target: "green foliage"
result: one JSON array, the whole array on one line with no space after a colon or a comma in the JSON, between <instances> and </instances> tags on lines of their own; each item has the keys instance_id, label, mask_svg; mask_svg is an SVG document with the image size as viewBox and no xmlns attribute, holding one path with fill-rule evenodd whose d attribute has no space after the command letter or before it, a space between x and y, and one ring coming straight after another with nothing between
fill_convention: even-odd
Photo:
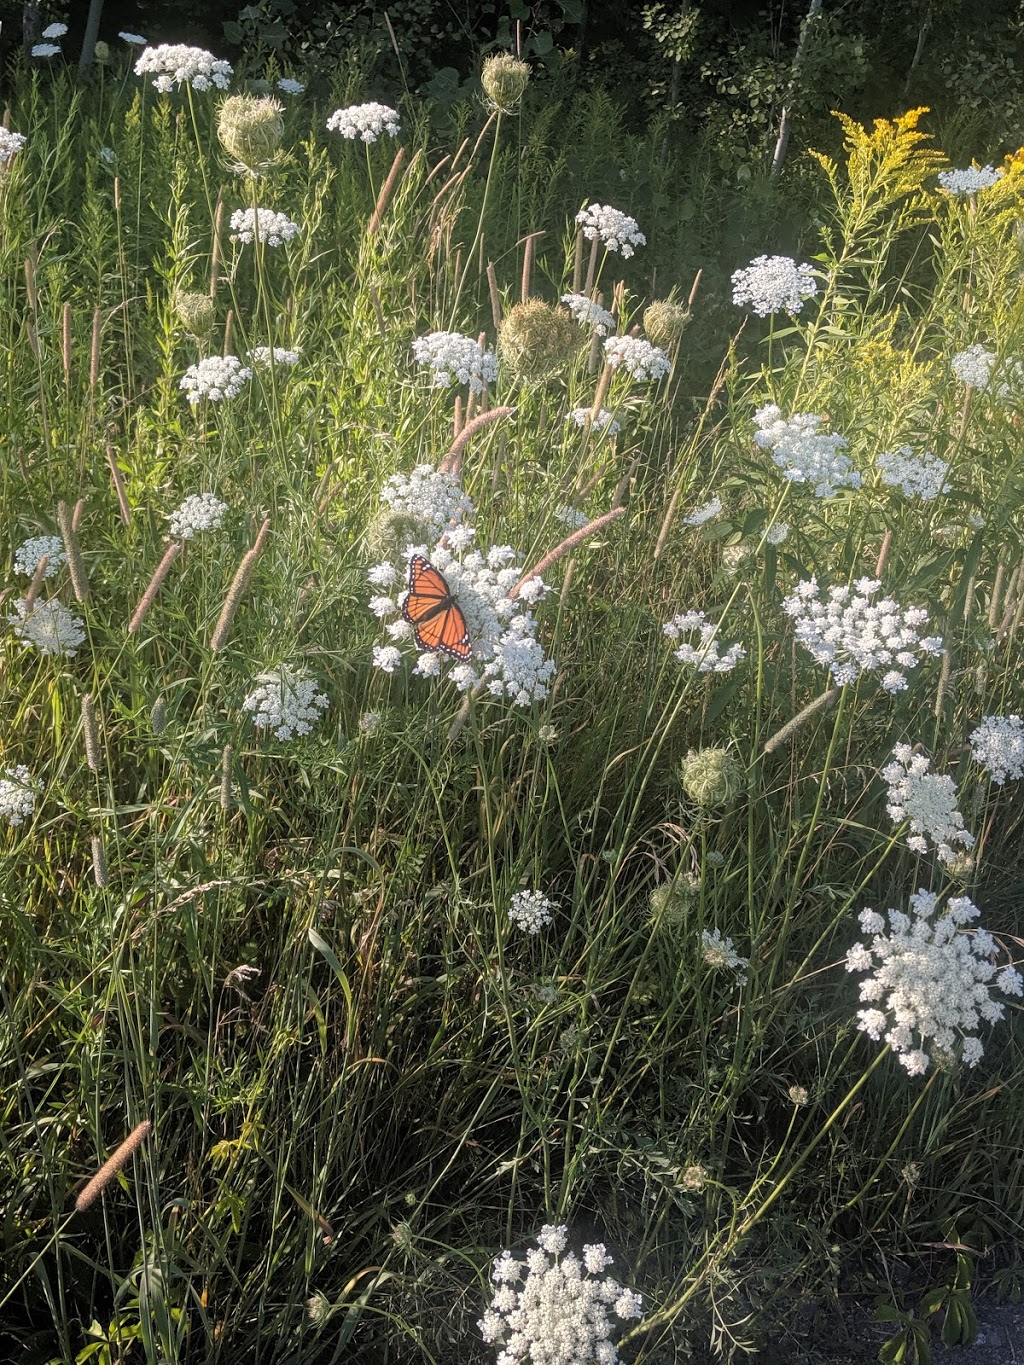
<instances>
[{"instance_id":1,"label":"green foliage","mask_svg":"<svg viewBox=\"0 0 1024 1365\"><path fill-rule=\"evenodd\" d=\"M40 1360L476 1361L490 1258L554 1220L607 1243L646 1303L624 1357L736 1356L777 1336L787 1301L832 1293L846 1271L915 1254L939 1225L945 1232L922 1307L903 1318L889 1360L923 1359L933 1314L951 1341L970 1337L975 1249L1010 1247L1024 1212L1019 1019L988 1029L978 1069L941 1056L919 1081L855 1029L856 990L842 964L863 906L901 905L917 885L975 896L1007 951L1015 941L1021 820L1014 787L994 788L969 759L966 738L981 716L1022 710L1020 402L962 390L948 357L980 337L1008 361L1023 351L1020 165L973 203L937 195L918 111L866 128L844 119L845 151L818 157L818 295L798 318L739 321L727 285L737 243L763 240L781 212L769 186L723 190L709 155L677 164L664 119L647 126L554 67L531 84L522 117L500 119L461 99L440 120L404 101L405 157L375 215L395 148L331 140L319 105L288 105L282 165L255 181L225 164L209 98L19 76L10 121L30 139L0 178L0 495L4 564L28 535L55 532L57 502L76 505L89 598L78 601L65 571L41 588L81 614L87 635L76 657L46 657L3 630L0 717L4 770L23 764L44 784L31 819L0 831L0 1143L4 1345ZM442 460L467 412L413 366L412 339L437 328L488 334L524 293L554 306L589 267L573 219L584 198L633 211L650 241L631 261L596 251L593 283L625 336L653 297L688 297L697 255L710 265L662 388L600 370L600 341L585 335L557 376L513 386L500 375L485 422L455 452L481 546L511 544L523 569L547 559L537 633L559 670L551 694L524 709L371 660L386 635L368 605L367 571L401 528L382 527L380 489L390 475ZM925 603L949 653L890 697L868 675L820 702L831 681L797 646L779 601L801 578L841 584L871 574L884 550L886 580L901 601ZM913 855L888 816L878 769L901 739L921 744L956 781L977 861L954 872ZM864 487L824 501L786 480L751 438L754 407L826 413L864 475ZM207 355L297 347L299 365L258 368L236 400L187 406L179 379L204 353L174 308L181 290L212 291L216 323ZM259 730L244 703L257 675L282 665L309 670L331 702L321 723L289 742ZM879 481L872 457L907 441L949 460L954 491L933 503L912 502ZM747 658L727 675L683 668L662 631L673 614L699 608ZM141 614L177 503L201 490L229 504L223 530L187 540ZM231 242L230 211L260 206L289 212L303 233L282 249ZM154 1132L87 1209L72 1211L83 1183L143 1117ZM553 924L528 938L508 918L513 892L543 888L554 903ZM727 793L680 789L688 751L718 752ZM623 423L617 437L566 419L598 400ZM252 572L220 648L213 637L243 562ZM338 99L368 92L355 62L332 76ZM83 696L98 714L99 760L84 742ZM590 520L589 534L567 546L566 505ZM683 518L716 495L724 512L700 527Z\"/></svg>"}]
</instances>

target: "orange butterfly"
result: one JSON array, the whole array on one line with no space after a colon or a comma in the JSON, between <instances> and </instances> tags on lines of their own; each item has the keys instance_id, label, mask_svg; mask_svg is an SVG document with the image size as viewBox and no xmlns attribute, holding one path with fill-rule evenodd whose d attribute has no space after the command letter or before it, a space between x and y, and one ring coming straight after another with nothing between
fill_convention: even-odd
<instances>
[{"instance_id":1,"label":"orange butterfly","mask_svg":"<svg viewBox=\"0 0 1024 1365\"><path fill-rule=\"evenodd\" d=\"M472 656L472 648L464 615L443 575L421 555L415 553L410 560L408 593L402 608L402 617L413 626L415 643L420 650L440 652L456 660L465 661Z\"/></svg>"}]
</instances>

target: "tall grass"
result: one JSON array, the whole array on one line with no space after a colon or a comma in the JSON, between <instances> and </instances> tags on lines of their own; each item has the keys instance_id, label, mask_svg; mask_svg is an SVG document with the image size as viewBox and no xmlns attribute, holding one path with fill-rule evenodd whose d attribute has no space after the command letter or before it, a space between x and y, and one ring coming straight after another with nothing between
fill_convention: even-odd
<instances>
[{"instance_id":1,"label":"tall grass","mask_svg":"<svg viewBox=\"0 0 1024 1365\"><path fill-rule=\"evenodd\" d=\"M515 409L475 434L462 459L480 545L510 543L528 568L566 537L555 510L581 496L591 519L624 502L627 511L552 565L539 629L559 672L549 698L522 710L370 662L383 633L367 606L379 492L388 475L440 461L453 442L453 398L415 371L410 342L428 330L493 331L489 262L505 312L520 296L524 237L541 226L532 290L553 302L573 283L577 199L556 192L577 153L569 136L552 160L550 130L469 111L459 141L439 150L413 109L390 199L369 226L395 148L332 142L320 108L289 109L286 165L254 185L226 167L208 95L158 96L127 78L86 95L24 75L10 94L10 125L30 139L0 178L4 553L77 506L85 601L65 569L42 586L81 614L87 637L74 658L48 658L3 632L2 766L24 764L43 787L32 819L2 835L2 1323L12 1350L37 1361L468 1361L488 1358L477 1332L491 1256L553 1221L606 1242L646 1307L622 1351L649 1362L733 1354L774 1341L795 1297L882 1286L892 1264L940 1276L951 1253L921 1248L959 1242L1009 1269L1022 1217L1022 1053L1015 1018L990 1031L976 1071L949 1060L915 1080L855 1029L856 988L842 967L862 907L902 906L919 885L971 894L1011 955L1017 943L1017 787L991 788L970 759L965 737L984 715L1021 711L1019 401L965 390L948 371L950 354L980 340L1009 360L1022 349L1018 169L976 203L941 197L911 119L867 133L848 124L846 161L824 165L820 295L797 320L752 321L713 366L683 345L660 387L613 379L608 400L625 427L614 440L564 421L597 391L587 346L556 381L517 384L506 372L488 399ZM769 744L831 681L797 646L779 603L800 578L840 584L873 573L884 544L884 580L901 602L925 603L948 652L890 697L868 676ZM877 772L904 738L954 775L979 854L960 881L906 849ZM751 439L753 407L773 400L786 412L826 412L864 474L865 488L822 501L784 480ZM314 733L284 743L255 730L242 704L258 673L284 665L309 669L331 701ZM189 408L178 381L201 354L246 354L258 344L300 349L298 367L259 369L238 398ZM662 623L696 607L748 652L735 672L699 674L674 660ZM871 459L905 442L950 460L952 493L915 503L878 482ZM224 530L187 541L129 631L167 548L166 516L199 490L229 504ZM727 746L744 771L732 805L698 807L679 784L683 756ZM231 209L281 208L304 229L290 248L240 248L225 227ZM607 256L597 286L627 332L645 304L642 250L631 263ZM176 318L176 291L213 292L218 331L203 349ZM555 904L553 925L528 938L508 921L511 893L540 887ZM745 982L706 961L701 932L717 929L750 961ZM717 493L726 512L698 530L682 516ZM217 627L242 562L250 572L226 631ZM103 1162L146 1122L153 1126L112 1169ZM778 519L793 525L782 545L766 537ZM698 364L719 378L697 394Z\"/></svg>"}]
</instances>

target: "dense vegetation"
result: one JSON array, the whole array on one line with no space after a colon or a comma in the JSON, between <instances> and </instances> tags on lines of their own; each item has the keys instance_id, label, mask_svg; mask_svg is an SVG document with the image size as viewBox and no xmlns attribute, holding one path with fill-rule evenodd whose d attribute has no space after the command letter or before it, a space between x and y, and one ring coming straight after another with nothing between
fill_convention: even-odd
<instances>
[{"instance_id":1,"label":"dense vegetation","mask_svg":"<svg viewBox=\"0 0 1024 1365\"><path fill-rule=\"evenodd\" d=\"M814 1318L790 1313L797 1298L819 1305L824 1336L836 1295L880 1296L894 1315L925 1304L950 1337L969 1337L971 1285L1018 1286L1024 1055L1008 964L1019 956L1019 779L973 736L986 716L1003 718L1010 759L1022 693L1019 634L1024 605L1020 462L1024 160L972 195L939 189L943 158L919 110L866 127L844 118L817 159L793 150L782 177L723 174L710 151L678 161L670 113L640 120L604 91L539 70L521 105L399 100L403 132L361 145L325 128L332 110L383 97L357 58L287 100L278 155L249 156L216 91L155 92L118 49L88 82L15 58L5 125L27 139L0 168L0 296L3 541L0 1120L4 1345L24 1361L479 1361L492 1258L554 1224L611 1249L619 1279L643 1296L643 1318L622 1327L622 1358L654 1362L745 1353L791 1362ZM906 909L920 887L936 894L930 920L994 975L1007 1019L941 1037L885 1046L857 1027L859 913ZM466 683L454 658L427 665L394 618L413 544L479 597L466 524L479 550L511 546L524 594L513 608L557 671L527 700ZM921 607L911 663L814 637L798 603L812 578L900 616ZM790 312L734 304L730 272L783 249L810 263ZM435 386L412 343L441 330L498 350L492 384ZM949 843L907 829L892 768L928 759ZM630 256L583 237L575 216L587 201L633 214L647 240ZM238 356L237 394L189 401L181 382L193 366ZM648 338L671 372L650 383L606 362ZM554 307L570 291L611 312L615 341ZM231 216L262 207L297 225L278 246ZM303 696L308 729L259 723L274 690L285 713ZM134 1147L87 1197L84 1184L133 1129ZM174 511L204 492L225 505L206 522ZM953 917L969 896L991 941ZM923 1351L922 1317L895 1323ZM539 565L548 595L524 588Z\"/></svg>"}]
</instances>

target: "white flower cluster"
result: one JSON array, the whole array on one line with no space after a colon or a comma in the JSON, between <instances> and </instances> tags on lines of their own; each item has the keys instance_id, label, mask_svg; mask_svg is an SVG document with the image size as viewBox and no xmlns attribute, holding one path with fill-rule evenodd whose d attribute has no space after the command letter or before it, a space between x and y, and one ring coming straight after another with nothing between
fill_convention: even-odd
<instances>
[{"instance_id":1,"label":"white flower cluster","mask_svg":"<svg viewBox=\"0 0 1024 1365\"><path fill-rule=\"evenodd\" d=\"M68 33L68 27L65 23L55 22L47 26L41 33L41 38L49 40L62 37Z\"/></svg>"},{"instance_id":2,"label":"white flower cluster","mask_svg":"<svg viewBox=\"0 0 1024 1365\"><path fill-rule=\"evenodd\" d=\"M598 336L604 336L615 330L616 322L612 314L583 294L567 293L561 296L561 302L565 303L574 319L582 324L590 324Z\"/></svg>"},{"instance_id":3,"label":"white flower cluster","mask_svg":"<svg viewBox=\"0 0 1024 1365\"><path fill-rule=\"evenodd\" d=\"M252 377L252 370L242 364L237 356L229 355L207 357L187 369L179 384L179 388L186 392L189 403L194 405L204 398L214 401L233 398L240 392L246 381Z\"/></svg>"},{"instance_id":4,"label":"white flower cluster","mask_svg":"<svg viewBox=\"0 0 1024 1365\"><path fill-rule=\"evenodd\" d=\"M878 1005L858 1011L858 1028L876 1041L883 1037L910 1075L924 1074L931 1061L926 1044L946 1054L954 1052L959 1034L961 1059L972 1068L983 1056L983 1047L975 1032L981 1019L993 1024L1003 1017L1004 1005L992 998L990 981L1005 994L1020 996L1024 988L1020 974L1008 966L999 971L991 960L998 947L987 930L961 931L981 914L967 897L951 898L943 914L933 919L939 898L922 888L910 898L911 915L889 908L887 934L885 916L867 908L858 916L863 932L872 935L870 947L859 943L848 951L846 965L849 972L871 971L860 985L860 1000Z\"/></svg>"},{"instance_id":5,"label":"white flower cluster","mask_svg":"<svg viewBox=\"0 0 1024 1365\"><path fill-rule=\"evenodd\" d=\"M746 655L745 648L739 643L732 643L724 653L720 652L717 638L718 626L707 621L703 611L691 611L684 614L678 614L663 626L663 633L671 640L679 640L682 635L698 631L700 635L700 643L696 646L684 640L673 653L675 658L685 665L693 666L701 673L713 672L720 673L731 671Z\"/></svg>"},{"instance_id":6,"label":"white flower cluster","mask_svg":"<svg viewBox=\"0 0 1024 1365\"><path fill-rule=\"evenodd\" d=\"M188 495L181 504L169 515L168 522L169 535L176 540L188 540L203 532L220 529L225 515L228 510L228 504L220 501L210 492Z\"/></svg>"},{"instance_id":7,"label":"white flower cluster","mask_svg":"<svg viewBox=\"0 0 1024 1365\"><path fill-rule=\"evenodd\" d=\"M154 47L146 47L136 62L134 69L136 75L153 75L152 85L162 93L169 93L174 86L190 85L193 90L203 91L213 87L223 90L228 88L234 68L226 61L214 58L211 53L201 48L177 44L161 44ZM131 42L137 41L133 35L124 40Z\"/></svg>"},{"instance_id":8,"label":"white flower cluster","mask_svg":"<svg viewBox=\"0 0 1024 1365\"><path fill-rule=\"evenodd\" d=\"M339 132L344 138L351 140L359 139L366 143L375 143L382 134L397 136L401 131L398 114L394 109L379 103L371 102L337 110L328 118L327 130Z\"/></svg>"},{"instance_id":9,"label":"white flower cluster","mask_svg":"<svg viewBox=\"0 0 1024 1365\"><path fill-rule=\"evenodd\" d=\"M277 88L287 94L299 94L303 93L305 89L305 85L297 80L285 77L279 79L276 83Z\"/></svg>"},{"instance_id":10,"label":"white flower cluster","mask_svg":"<svg viewBox=\"0 0 1024 1365\"><path fill-rule=\"evenodd\" d=\"M120 31L117 36L128 44L145 47L149 41L144 36L126 31Z\"/></svg>"},{"instance_id":11,"label":"white flower cluster","mask_svg":"<svg viewBox=\"0 0 1024 1365\"><path fill-rule=\"evenodd\" d=\"M939 860L947 865L955 860L958 851L972 848L976 839L965 829L963 817L957 806L957 793L951 776L930 773L930 759L923 754L914 754L909 743L899 743L893 749L894 761L882 769L881 776L889 786L887 812L895 823L910 822L911 834L907 840L908 847L919 854L927 854L930 840Z\"/></svg>"},{"instance_id":12,"label":"white flower cluster","mask_svg":"<svg viewBox=\"0 0 1024 1365\"><path fill-rule=\"evenodd\" d=\"M510 898L509 918L517 928L531 935L535 935L545 926L552 922L553 902L542 892L535 890L516 891Z\"/></svg>"},{"instance_id":13,"label":"white flower cluster","mask_svg":"<svg viewBox=\"0 0 1024 1365\"><path fill-rule=\"evenodd\" d=\"M257 346L249 354L249 358L253 365L259 368L269 368L271 363L271 352L274 366L278 368L291 368L298 364L300 357L300 351L279 347Z\"/></svg>"},{"instance_id":14,"label":"white flower cluster","mask_svg":"<svg viewBox=\"0 0 1024 1365\"><path fill-rule=\"evenodd\" d=\"M951 486L946 480L950 468L949 464L929 451L915 458L911 446L903 445L893 452L885 452L876 456L875 463L886 485L899 488L907 497L914 496L927 501L950 491Z\"/></svg>"},{"instance_id":15,"label":"white flower cluster","mask_svg":"<svg viewBox=\"0 0 1024 1365\"><path fill-rule=\"evenodd\" d=\"M916 667L922 655L938 655L943 645L940 637L921 637L917 628L928 622L928 610L918 607L901 608L891 596L873 601L881 582L864 577L851 586L838 586L828 589L827 599L822 598L815 576L798 584L793 594L783 600L783 610L795 620L795 637L818 663L828 667L835 683L841 686L855 682L863 672L885 671L881 679L881 688L892 693L907 688L906 670Z\"/></svg>"},{"instance_id":16,"label":"white flower cluster","mask_svg":"<svg viewBox=\"0 0 1024 1365\"><path fill-rule=\"evenodd\" d=\"M491 383L497 378L498 361L492 348L483 349L477 341L458 332L432 332L415 339L413 343L414 357L419 364L428 366L433 372L434 387L449 387L454 383L467 384L472 392L481 394L484 382Z\"/></svg>"},{"instance_id":17,"label":"white flower cluster","mask_svg":"<svg viewBox=\"0 0 1024 1365\"><path fill-rule=\"evenodd\" d=\"M1024 776L1024 720L1017 713L1006 716L987 716L968 738L974 760L987 771L995 784L1001 786L1009 779L1018 779Z\"/></svg>"},{"instance_id":18,"label":"white flower cluster","mask_svg":"<svg viewBox=\"0 0 1024 1365\"><path fill-rule=\"evenodd\" d=\"M736 953L732 937L724 937L717 928L713 930L701 930L701 955L705 964L714 969L725 969L737 971L737 984L746 984L746 971L750 961Z\"/></svg>"},{"instance_id":19,"label":"white flower cluster","mask_svg":"<svg viewBox=\"0 0 1024 1365\"><path fill-rule=\"evenodd\" d=\"M42 789L41 783L36 779L31 778L28 768L23 764L15 767L6 769L0 779L0 818L4 818L10 827L17 827L32 816L38 796Z\"/></svg>"},{"instance_id":20,"label":"white flower cluster","mask_svg":"<svg viewBox=\"0 0 1024 1365\"><path fill-rule=\"evenodd\" d=\"M667 354L660 348L643 339L630 336L613 336L605 340L604 347L607 363L614 369L622 368L635 379L642 381L657 381L669 373L671 364Z\"/></svg>"},{"instance_id":21,"label":"white flower cluster","mask_svg":"<svg viewBox=\"0 0 1024 1365\"><path fill-rule=\"evenodd\" d=\"M502 1344L496 1365L512 1365L528 1361L530 1365L617 1365L619 1357L611 1338L614 1327L611 1314L623 1322L643 1316L640 1296L622 1286L604 1270L613 1262L602 1243L584 1245L581 1259L567 1249L568 1227L544 1225L537 1239L538 1247L528 1250L523 1261L515 1259L507 1249L494 1263L491 1273L494 1288L490 1306L477 1325L485 1342Z\"/></svg>"},{"instance_id":22,"label":"white flower cluster","mask_svg":"<svg viewBox=\"0 0 1024 1365\"><path fill-rule=\"evenodd\" d=\"M951 369L954 375L964 383L973 388L983 390L988 386L996 359L995 353L989 351L978 342L952 356Z\"/></svg>"},{"instance_id":23,"label":"white flower cluster","mask_svg":"<svg viewBox=\"0 0 1024 1365\"><path fill-rule=\"evenodd\" d=\"M617 420L612 412L602 408L592 417L592 408L577 408L569 412L566 417L566 421L574 422L582 430L590 420L591 429L597 431L606 431L611 438L617 435L621 432L621 423Z\"/></svg>"},{"instance_id":24,"label":"white flower cluster","mask_svg":"<svg viewBox=\"0 0 1024 1365\"><path fill-rule=\"evenodd\" d=\"M474 535L472 527L455 526L431 551L425 546L409 547L410 553L426 554L432 566L442 573L463 614L472 649L472 657L463 663L431 650L418 652L414 673L427 677L445 676L462 692L480 685L493 697L506 698L519 707L546 698L556 667L536 638L537 622L528 608L548 591L539 576L526 582L515 599L507 595L522 576L512 547L492 546L485 554L478 551L465 552ZM385 628L392 641L414 643L414 627L399 616L406 594L403 590L397 595L371 598L370 609L381 619L394 617ZM370 569L369 580L374 587L396 589L405 578L405 570L387 561ZM404 653L395 645L373 647L373 665L391 674L402 663Z\"/></svg>"},{"instance_id":25,"label":"white flower cluster","mask_svg":"<svg viewBox=\"0 0 1024 1365\"><path fill-rule=\"evenodd\" d=\"M47 58L61 53L61 48L59 44L51 43L39 43L33 45L31 49L31 56L39 58Z\"/></svg>"},{"instance_id":26,"label":"white flower cluster","mask_svg":"<svg viewBox=\"0 0 1024 1365\"><path fill-rule=\"evenodd\" d=\"M237 210L231 214L230 223L232 238L248 245L257 239L268 246L275 247L293 239L300 231L299 225L288 218L286 214L265 208Z\"/></svg>"},{"instance_id":27,"label":"white flower cluster","mask_svg":"<svg viewBox=\"0 0 1024 1365\"><path fill-rule=\"evenodd\" d=\"M251 713L254 727L271 730L279 740L289 740L295 735L306 735L320 719L322 710L329 705L328 698L319 691L317 682L303 672L297 672L283 666L277 669L256 675L256 688L245 697L242 704L243 710Z\"/></svg>"},{"instance_id":28,"label":"white flower cluster","mask_svg":"<svg viewBox=\"0 0 1024 1365\"><path fill-rule=\"evenodd\" d=\"M995 169L989 164L981 168L975 167L938 172L938 179L940 186L949 193L955 196L968 196L991 187L1002 177L1004 171Z\"/></svg>"},{"instance_id":29,"label":"white flower cluster","mask_svg":"<svg viewBox=\"0 0 1024 1365\"><path fill-rule=\"evenodd\" d=\"M85 640L84 622L56 598L37 601L28 609L25 599L19 599L14 603L16 614L7 618L24 647L35 647L44 655L54 657L64 655L74 657L78 646Z\"/></svg>"},{"instance_id":30,"label":"white flower cluster","mask_svg":"<svg viewBox=\"0 0 1024 1365\"><path fill-rule=\"evenodd\" d=\"M0 126L0 164L6 165L16 153L20 151L26 143L27 139L25 135L11 131L4 127Z\"/></svg>"},{"instance_id":31,"label":"white flower cluster","mask_svg":"<svg viewBox=\"0 0 1024 1365\"><path fill-rule=\"evenodd\" d=\"M776 545L784 543L787 539L791 529L790 524L784 521L777 521L766 533L766 539L769 544Z\"/></svg>"},{"instance_id":32,"label":"white flower cluster","mask_svg":"<svg viewBox=\"0 0 1024 1365\"><path fill-rule=\"evenodd\" d=\"M692 526L699 526L716 517L720 514L723 508L722 500L716 495L707 503L697 508L682 519L684 524Z\"/></svg>"},{"instance_id":33,"label":"white flower cluster","mask_svg":"<svg viewBox=\"0 0 1024 1365\"><path fill-rule=\"evenodd\" d=\"M790 257L762 255L756 258L746 267L732 273L733 305L748 307L759 316L764 317L782 311L798 315L806 299L815 297L818 291L811 266L805 263L799 265Z\"/></svg>"},{"instance_id":34,"label":"white flower cluster","mask_svg":"<svg viewBox=\"0 0 1024 1365\"><path fill-rule=\"evenodd\" d=\"M63 539L59 536L44 535L30 538L21 544L15 553L14 571L30 578L34 576L36 569L41 558L46 555L48 562L43 579L49 579L55 576L59 569L66 561L66 555Z\"/></svg>"},{"instance_id":35,"label":"white flower cluster","mask_svg":"<svg viewBox=\"0 0 1024 1365\"><path fill-rule=\"evenodd\" d=\"M812 484L815 497L822 498L834 496L838 487L861 488L862 478L849 457L841 453L849 444L845 438L837 434L828 435L820 431L823 419L817 415L797 413L785 420L776 404L767 404L755 412L754 419L758 428L754 438L758 447L772 450L772 460L790 482Z\"/></svg>"},{"instance_id":36,"label":"white flower cluster","mask_svg":"<svg viewBox=\"0 0 1024 1365\"><path fill-rule=\"evenodd\" d=\"M463 491L457 477L450 473L436 471L430 464L415 466L410 475L396 474L388 478L381 490L380 498L392 511L406 513L431 530L439 537L446 528L462 521L474 511L472 502Z\"/></svg>"},{"instance_id":37,"label":"white flower cluster","mask_svg":"<svg viewBox=\"0 0 1024 1365\"><path fill-rule=\"evenodd\" d=\"M553 517L568 527L570 531L576 531L587 525L590 519L584 512L570 505L560 505L554 510Z\"/></svg>"},{"instance_id":38,"label":"white flower cluster","mask_svg":"<svg viewBox=\"0 0 1024 1365\"><path fill-rule=\"evenodd\" d=\"M646 244L646 237L640 230L634 218L610 206L604 205L591 205L580 210L576 216L576 222L582 227L584 236L590 240L600 240L607 250L620 253L625 259L634 255L634 246Z\"/></svg>"}]
</instances>

